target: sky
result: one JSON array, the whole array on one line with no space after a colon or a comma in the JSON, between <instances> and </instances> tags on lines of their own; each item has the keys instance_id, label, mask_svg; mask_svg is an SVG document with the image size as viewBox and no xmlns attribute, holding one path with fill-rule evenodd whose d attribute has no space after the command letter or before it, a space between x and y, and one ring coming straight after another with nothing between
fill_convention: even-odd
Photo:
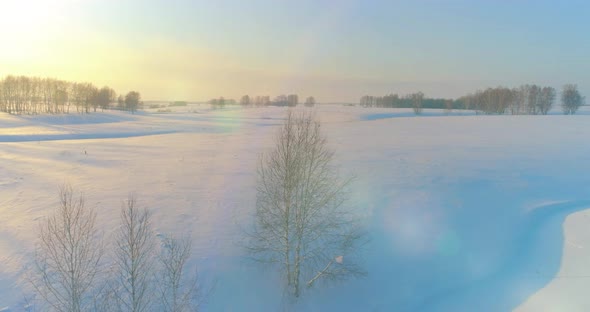
<instances>
[{"instance_id":1,"label":"sky","mask_svg":"<svg viewBox=\"0 0 590 312\"><path fill-rule=\"evenodd\" d=\"M202 101L221 96L238 99L243 95L274 95L296 93L302 98L313 94L319 102L357 102L362 95L379 95L420 91L431 97L458 97L481 88L535 83L560 88L565 83L577 83L582 94L590 94L590 1L500 0L422 0L418 1L324 0L206 0L0 0L0 77L8 75L26 75L92 82L98 86L107 85L122 93L132 90L140 91L144 100L177 100Z\"/></svg>"}]
</instances>

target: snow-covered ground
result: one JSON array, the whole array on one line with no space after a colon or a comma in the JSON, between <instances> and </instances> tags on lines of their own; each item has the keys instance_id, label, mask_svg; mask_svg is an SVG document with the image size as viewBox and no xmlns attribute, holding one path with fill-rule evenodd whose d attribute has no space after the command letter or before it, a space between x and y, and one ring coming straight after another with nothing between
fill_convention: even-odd
<instances>
[{"instance_id":1,"label":"snow-covered ground","mask_svg":"<svg viewBox=\"0 0 590 312\"><path fill-rule=\"evenodd\" d=\"M356 176L350 202L365 219L372 240L364 251L367 277L321 288L305 297L297 308L304 311L556 311L588 311L590 299L586 292L590 285L590 210L590 167L590 116L478 116L461 112L446 116L437 110L425 110L425 116L413 117L409 110L373 109L332 105L316 109L342 172ZM228 108L213 111L206 106L190 105L165 114L152 109L133 115L123 111L61 116L13 116L0 113L0 307L18 311L25 285L19 282L33 253L38 225L57 203L57 187L66 181L85 193L87 204L97 209L100 224L108 238L117 224L120 205L130 192L136 192L140 204L153 210L159 234L190 231L194 241L193 262L198 265L203 279L217 282L206 309L212 311L278 311L282 304L274 273L247 263L239 246L242 229L250 224L255 202L255 170L259 154L271 146L273 136L285 113L286 108Z\"/></svg>"}]
</instances>

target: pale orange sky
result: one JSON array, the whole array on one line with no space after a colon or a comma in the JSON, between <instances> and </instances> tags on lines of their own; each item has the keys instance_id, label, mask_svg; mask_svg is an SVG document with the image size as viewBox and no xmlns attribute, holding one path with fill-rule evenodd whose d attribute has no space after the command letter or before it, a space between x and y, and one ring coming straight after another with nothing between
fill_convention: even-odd
<instances>
[{"instance_id":1,"label":"pale orange sky","mask_svg":"<svg viewBox=\"0 0 590 312\"><path fill-rule=\"evenodd\" d=\"M207 1L203 0L0 0L0 75L26 75L92 82L98 86L109 85L119 92L140 91L145 100L207 100L214 97L238 98L243 94L273 96L285 93L297 93L302 97L313 95L321 102L356 102L360 96L421 91L432 97L457 97L479 88L536 83L560 88L564 83L578 83L583 93L589 85L588 38L584 31L588 23L582 8L574 9L547 1L477 1L457 0L424 2L340 0L317 1L307 0L288 2L265 0L240 1L234 0ZM589 6L581 2L573 6Z\"/></svg>"}]
</instances>

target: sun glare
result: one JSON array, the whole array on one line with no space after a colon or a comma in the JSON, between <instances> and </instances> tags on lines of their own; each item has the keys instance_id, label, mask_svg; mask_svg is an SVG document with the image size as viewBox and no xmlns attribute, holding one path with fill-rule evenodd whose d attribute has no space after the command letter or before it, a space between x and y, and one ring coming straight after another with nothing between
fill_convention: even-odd
<instances>
[{"instance_id":1,"label":"sun glare","mask_svg":"<svg viewBox=\"0 0 590 312\"><path fill-rule=\"evenodd\" d=\"M0 3L0 33L4 39L15 40L25 40L33 38L39 38L47 34L57 25L64 22L68 11L66 5L73 1L63 0L48 1L40 0L30 0L26 1L20 0L2 0Z\"/></svg>"}]
</instances>

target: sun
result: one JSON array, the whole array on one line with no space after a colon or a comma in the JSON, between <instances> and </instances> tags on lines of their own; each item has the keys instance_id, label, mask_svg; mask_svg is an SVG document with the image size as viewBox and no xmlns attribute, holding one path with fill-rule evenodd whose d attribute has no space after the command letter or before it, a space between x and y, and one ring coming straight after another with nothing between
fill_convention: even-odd
<instances>
[{"instance_id":1,"label":"sun","mask_svg":"<svg viewBox=\"0 0 590 312\"><path fill-rule=\"evenodd\" d=\"M67 36L69 31L75 28L67 26L74 16L75 3L82 0L0 0L0 36L2 40L0 52L0 73L7 74L38 72L40 69L39 65L46 64L49 58L55 60L57 55L48 52L55 48L60 36Z\"/></svg>"},{"instance_id":2,"label":"sun","mask_svg":"<svg viewBox=\"0 0 590 312\"><path fill-rule=\"evenodd\" d=\"M44 23L51 13L46 10L50 7L47 2L39 1L28 1L6 0L1 1L0 20L0 24L3 31L17 34L26 33L36 28Z\"/></svg>"},{"instance_id":3,"label":"sun","mask_svg":"<svg viewBox=\"0 0 590 312\"><path fill-rule=\"evenodd\" d=\"M55 28L55 26L68 17L68 6L74 4L75 0L55 0L51 1L39 0L0 0L0 35L2 35L3 39L22 40L39 37L46 35Z\"/></svg>"}]
</instances>

